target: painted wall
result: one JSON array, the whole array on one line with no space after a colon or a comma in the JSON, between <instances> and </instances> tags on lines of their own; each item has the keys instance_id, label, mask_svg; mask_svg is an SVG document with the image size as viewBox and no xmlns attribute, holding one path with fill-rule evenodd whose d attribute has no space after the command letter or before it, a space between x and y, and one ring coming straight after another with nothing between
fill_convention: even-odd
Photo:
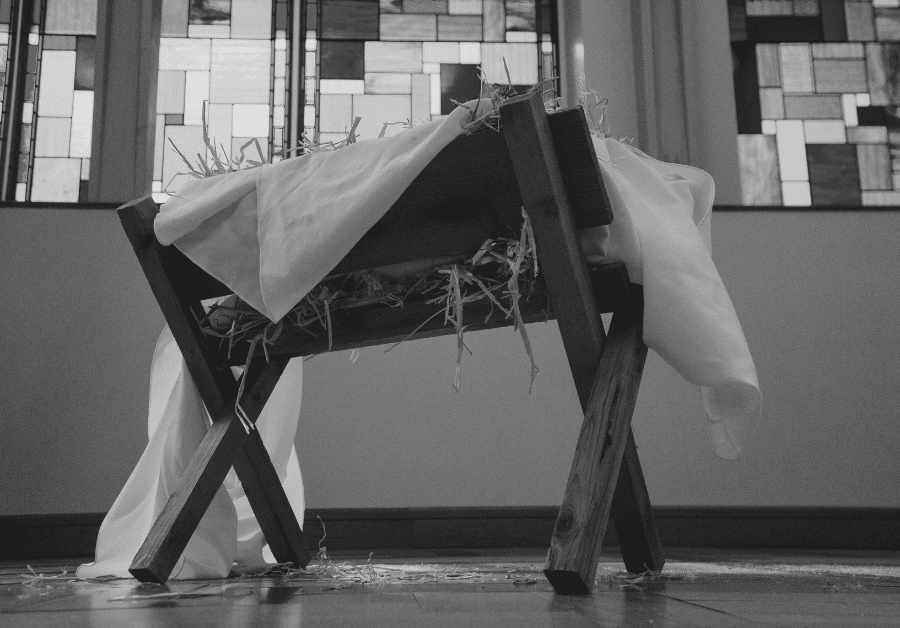
<instances>
[{"instance_id":1,"label":"painted wall","mask_svg":"<svg viewBox=\"0 0 900 628\"><path fill-rule=\"evenodd\" d=\"M900 294L900 212L833 213L749 212L717 214L714 219L714 258L735 303L756 360L765 397L766 419L747 457L736 464L718 460L710 452L697 392L651 353L638 402L635 431L652 499L657 505L900 506L900 360ZM531 396L528 392L528 364L519 338L507 329L468 335L467 342L475 354L464 359L461 394L451 389L455 351L450 337L406 343L386 355L381 348L364 349L355 364L346 353L316 357L306 363L304 412L297 442L311 507L356 507L546 505L560 502L581 418L554 324L529 326L540 371ZM104 511L110 506L146 443L146 398L150 356L163 321L113 212L100 210L2 209L0 213L0 402L0 515Z\"/></svg>"}]
</instances>

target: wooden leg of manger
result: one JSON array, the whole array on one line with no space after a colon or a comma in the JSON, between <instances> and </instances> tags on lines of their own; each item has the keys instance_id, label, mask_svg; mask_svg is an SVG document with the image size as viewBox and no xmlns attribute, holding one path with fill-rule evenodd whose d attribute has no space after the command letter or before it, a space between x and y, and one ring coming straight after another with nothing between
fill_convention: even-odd
<instances>
[{"instance_id":1,"label":"wooden leg of manger","mask_svg":"<svg viewBox=\"0 0 900 628\"><path fill-rule=\"evenodd\" d=\"M277 560L305 567L310 558L303 536L272 463L258 433L254 431L248 434L231 408L215 421L192 458L179 483L134 559L129 571L140 581L165 583L197 526L233 464L261 528ZM286 360L274 360L267 364L262 360L255 360L248 372L248 389L242 401L242 406L249 419L256 421L286 365Z\"/></svg>"},{"instance_id":2,"label":"wooden leg of manger","mask_svg":"<svg viewBox=\"0 0 900 628\"><path fill-rule=\"evenodd\" d=\"M540 94L535 93L506 100L500 108L502 125L526 211L531 221L543 269L577 391L586 414L564 502L548 557L547 575L557 592L587 592L592 586L601 543L610 514L628 539L622 546L626 564L661 568L662 556L633 439L629 439L630 423L646 350L641 340L642 294L640 287L631 285L631 295L615 313L609 339L604 334L596 299L578 241L574 221ZM626 471L621 482L616 483L623 464Z\"/></svg>"},{"instance_id":3,"label":"wooden leg of manger","mask_svg":"<svg viewBox=\"0 0 900 628\"><path fill-rule=\"evenodd\" d=\"M629 428L629 433L614 494L611 514L615 527L621 554L627 571L634 573L642 573L646 571L662 571L665 561L662 546L653 517L652 508L638 457L637 449L632 432Z\"/></svg>"},{"instance_id":4,"label":"wooden leg of manger","mask_svg":"<svg viewBox=\"0 0 900 628\"><path fill-rule=\"evenodd\" d=\"M152 199L146 198L123 205L118 211L121 221L208 411L217 419L191 461L181 480L132 563L130 572L141 581L165 582L230 468L234 466L258 522L277 560L305 568L310 558L300 527L258 433L248 436L234 414L233 407L238 388L228 367L210 347L196 320L204 315L198 299L186 286L178 251L159 245L152 227L158 210ZM287 364L286 360L274 360L270 363L257 358L244 375L246 383L242 407L252 421L256 420Z\"/></svg>"},{"instance_id":5,"label":"wooden leg of manger","mask_svg":"<svg viewBox=\"0 0 900 628\"><path fill-rule=\"evenodd\" d=\"M310 563L311 557L299 524L276 471L268 455L258 431L252 431L245 442L243 449L234 461L234 467L246 495L267 542L277 562L282 563L291 563L296 567L305 567Z\"/></svg>"},{"instance_id":6,"label":"wooden leg of manger","mask_svg":"<svg viewBox=\"0 0 900 628\"><path fill-rule=\"evenodd\" d=\"M642 325L639 289L629 296L630 303L615 313L594 381L566 490L545 566L545 574L556 591L563 594L583 594L592 591L603 536L611 512L625 452L631 435L630 424L647 350L641 339ZM630 524L634 514L629 507L636 492L632 486L632 495L620 494L620 514L623 524Z\"/></svg>"},{"instance_id":7,"label":"wooden leg of manger","mask_svg":"<svg viewBox=\"0 0 900 628\"><path fill-rule=\"evenodd\" d=\"M247 435L240 421L233 413L230 417L221 418L212 425L191 460L178 485L155 522L129 568L130 573L141 582L165 583L178 561L193 533L232 466L232 462L246 439Z\"/></svg>"}]
</instances>

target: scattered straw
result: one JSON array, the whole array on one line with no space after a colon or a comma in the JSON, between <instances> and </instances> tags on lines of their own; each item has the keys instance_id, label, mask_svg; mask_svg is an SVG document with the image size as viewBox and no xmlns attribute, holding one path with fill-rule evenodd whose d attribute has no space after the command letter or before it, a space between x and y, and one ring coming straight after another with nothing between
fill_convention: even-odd
<instances>
[{"instance_id":1,"label":"scattered straw","mask_svg":"<svg viewBox=\"0 0 900 628\"><path fill-rule=\"evenodd\" d=\"M370 552L366 563L360 564L345 561L336 563L328 556L326 547L322 544L327 536L324 522L318 516L323 532L316 557L306 568L294 568L291 563L280 563L270 567L262 573L250 574L241 574L240 579L267 577L276 577L286 581L299 581L314 584L326 585L325 589L342 589L359 585L374 585L421 583L422 584L470 580L483 580L488 574L462 569L457 565L444 566L432 565L380 565L371 563L375 553Z\"/></svg>"},{"instance_id":2,"label":"scattered straw","mask_svg":"<svg viewBox=\"0 0 900 628\"><path fill-rule=\"evenodd\" d=\"M679 572L662 572L649 569L641 573L637 574L625 571L621 571L604 577L607 582L618 584L621 590L642 590L642 585L654 583L678 581L686 579L686 574Z\"/></svg>"},{"instance_id":3,"label":"scattered straw","mask_svg":"<svg viewBox=\"0 0 900 628\"><path fill-rule=\"evenodd\" d=\"M537 579L533 577L527 572L523 572L518 569L507 570L506 579L511 581L515 585L529 585L537 583Z\"/></svg>"},{"instance_id":4,"label":"scattered straw","mask_svg":"<svg viewBox=\"0 0 900 628\"><path fill-rule=\"evenodd\" d=\"M65 567L59 567L59 573L38 572L30 565L25 565L29 573L21 573L17 575L23 579L17 583L29 589L40 589L79 582L96 583L108 582L119 578L113 575L108 575L91 578L85 578L77 577Z\"/></svg>"},{"instance_id":5,"label":"scattered straw","mask_svg":"<svg viewBox=\"0 0 900 628\"><path fill-rule=\"evenodd\" d=\"M60 568L61 573L57 574L38 573L29 565L25 565L29 573L18 574L23 578L21 585L31 588L35 588L48 585L52 582L61 580L70 581L74 579L64 567Z\"/></svg>"}]
</instances>

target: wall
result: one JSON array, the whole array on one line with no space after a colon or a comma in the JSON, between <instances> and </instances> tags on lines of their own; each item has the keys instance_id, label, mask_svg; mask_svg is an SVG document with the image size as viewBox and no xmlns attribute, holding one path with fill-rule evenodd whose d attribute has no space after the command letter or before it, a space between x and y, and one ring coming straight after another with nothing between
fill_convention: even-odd
<instances>
[{"instance_id":1,"label":"wall","mask_svg":"<svg viewBox=\"0 0 900 628\"><path fill-rule=\"evenodd\" d=\"M0 212L0 316L6 330L0 343L0 418L4 437L0 441L0 515L107 510L147 441L146 424L147 387L152 349L164 321L113 210L53 210L4 208Z\"/></svg>"},{"instance_id":2,"label":"wall","mask_svg":"<svg viewBox=\"0 0 900 628\"><path fill-rule=\"evenodd\" d=\"M641 390L634 425L652 499L657 505L900 506L900 467L894 464L900 439L900 331L895 323L900 306L900 212L825 213L775 212L718 213L714 219L714 257L737 308L757 364L765 397L766 419L746 458L734 464L716 459L709 449L697 393L651 353ZM529 396L527 362L519 338L507 329L468 335L467 343L475 354L464 359L461 394L451 390L455 352L451 337L407 343L386 354L380 348L365 349L354 364L346 353L316 357L306 363L304 412L297 440L310 507L546 505L560 501L580 421L578 407L553 323L529 326L540 373ZM150 356L163 321L112 210L0 209L0 317L6 328L0 339L0 515L103 511L108 509L146 443L146 393Z\"/></svg>"}]
</instances>

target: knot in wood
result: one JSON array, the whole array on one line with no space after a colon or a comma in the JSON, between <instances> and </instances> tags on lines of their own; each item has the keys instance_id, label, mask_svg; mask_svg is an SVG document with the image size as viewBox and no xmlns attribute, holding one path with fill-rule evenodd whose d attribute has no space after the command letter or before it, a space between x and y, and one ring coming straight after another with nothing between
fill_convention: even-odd
<instances>
[{"instance_id":1,"label":"knot in wood","mask_svg":"<svg viewBox=\"0 0 900 628\"><path fill-rule=\"evenodd\" d=\"M556 524L556 534L558 538L571 532L575 526L577 517L575 510L570 504L565 504L561 509Z\"/></svg>"}]
</instances>

